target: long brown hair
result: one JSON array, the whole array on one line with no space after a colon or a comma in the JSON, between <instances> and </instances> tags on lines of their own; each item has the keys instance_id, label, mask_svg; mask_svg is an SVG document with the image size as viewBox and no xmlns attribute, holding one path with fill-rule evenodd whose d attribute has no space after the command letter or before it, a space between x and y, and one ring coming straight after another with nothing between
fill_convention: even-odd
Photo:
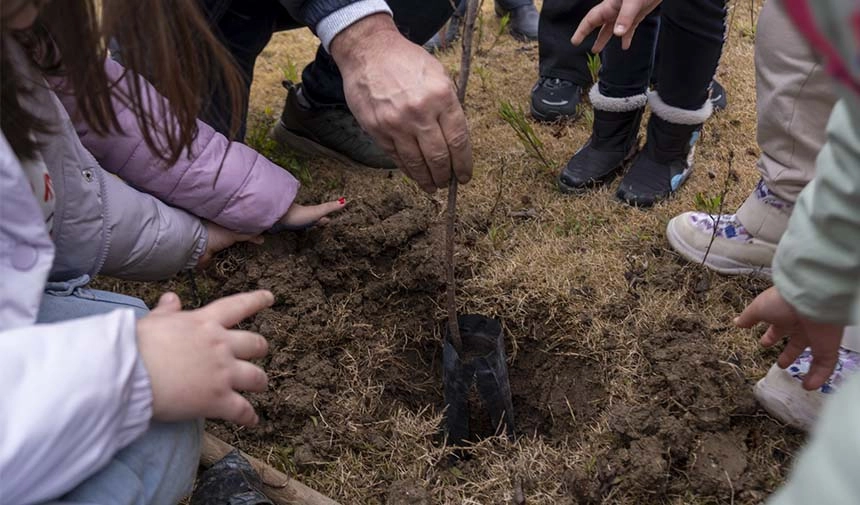
<instances>
[{"instance_id":1,"label":"long brown hair","mask_svg":"<svg viewBox=\"0 0 860 505\"><path fill-rule=\"evenodd\" d=\"M232 117L239 119L246 104L241 101L241 80L232 58L212 33L195 0L55 0L43 6L33 28L12 34L27 48L33 63L47 76L61 77L65 84L59 93L73 93L79 113L96 134L122 133L112 98L116 99L135 114L147 146L167 164L173 164L184 154L188 155L197 133L196 118L207 101L213 96L217 84L227 91ZM31 157L36 149L31 132L50 129L19 105L21 90L8 57L7 39L10 34L7 24L14 14L38 0L3 0L0 16L0 127L18 156ZM132 78L126 91L118 89L106 74L104 66L108 40L114 40L122 49L123 64L127 70L147 77L167 101L155 100L145 91L142 79Z\"/></svg>"}]
</instances>

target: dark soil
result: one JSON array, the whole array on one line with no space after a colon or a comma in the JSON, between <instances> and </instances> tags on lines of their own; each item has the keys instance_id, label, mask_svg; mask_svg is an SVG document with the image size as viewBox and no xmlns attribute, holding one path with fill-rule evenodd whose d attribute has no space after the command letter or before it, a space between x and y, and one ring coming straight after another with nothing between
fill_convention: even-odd
<instances>
[{"instance_id":1,"label":"dark soil","mask_svg":"<svg viewBox=\"0 0 860 505\"><path fill-rule=\"evenodd\" d=\"M392 193L352 203L350 210L321 229L269 238L262 250L248 248L228 271L222 271L221 294L260 288L270 289L276 296L276 306L259 314L248 326L270 338L271 354L264 364L270 376L269 392L251 397L262 420L259 427L236 436L223 425L213 428L225 439L246 448L285 447L275 461L301 475L348 451L385 450L392 434L374 424L399 410L440 412L442 402L439 334L444 323L440 306L444 291L442 256L443 233L438 204L416 193ZM541 340L540 322L529 328L506 327L506 332L530 336L518 339L518 348L507 350L518 434L543 436L548 441L578 440L585 426L607 413L608 427L590 465L566 472L562 486L572 503L612 502L615 497L637 497L638 503L658 503L670 496L695 496L708 502L755 503L768 493L789 462L788 457L801 441L799 434L786 439L785 429L762 416L751 395L751 380L744 376L738 359L713 347L711 331L690 320L676 320L667 326L639 335L642 354L648 365L632 400L610 401L605 385L608 379L601 364L584 356L551 352ZM377 501L392 504L430 504L428 491L414 483L393 478L388 489L380 489ZM611 304L592 308L595 317L622 322L638 299L633 285L631 292ZM363 402L344 404L344 393L360 384L383 386ZM752 453L760 454L764 446L773 459L764 463L777 469L757 469ZM648 271L630 273L640 284L650 282ZM620 344L607 337L607 351ZM461 268L459 276L481 275ZM332 431L345 434L332 444ZM660 268L683 268L674 262ZM660 286L656 289L677 289L682 286ZM734 303L735 293L724 295Z\"/></svg>"},{"instance_id":2,"label":"dark soil","mask_svg":"<svg viewBox=\"0 0 860 505\"><path fill-rule=\"evenodd\" d=\"M785 437L784 429L763 419L751 394L751 384L743 375L736 359L722 360L708 341L708 335L692 321L678 321L676 330L656 333L644 341L644 354L650 369L639 385L639 397L635 403L620 403L609 408L611 439L609 450L597 456L598 468L593 474L573 473L568 483L572 493L584 503L598 503L611 493L654 496L683 495L691 490L700 496L709 496L721 501L758 502L772 486L767 474L757 471L750 455L759 445ZM773 464L786 461L775 447Z\"/></svg>"}]
</instances>

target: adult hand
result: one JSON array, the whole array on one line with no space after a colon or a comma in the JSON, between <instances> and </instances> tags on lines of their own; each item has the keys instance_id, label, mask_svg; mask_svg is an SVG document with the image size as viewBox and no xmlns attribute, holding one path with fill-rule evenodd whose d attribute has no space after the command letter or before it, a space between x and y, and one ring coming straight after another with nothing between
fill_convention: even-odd
<instances>
[{"instance_id":1,"label":"adult hand","mask_svg":"<svg viewBox=\"0 0 860 505\"><path fill-rule=\"evenodd\" d=\"M305 206L293 203L275 228L281 227L287 229L303 229L328 222L327 216L332 213L343 209L347 203L345 197L340 199L317 205L309 206Z\"/></svg>"},{"instance_id":2,"label":"adult hand","mask_svg":"<svg viewBox=\"0 0 860 505\"><path fill-rule=\"evenodd\" d=\"M158 305L152 312L137 322L137 338L140 355L149 374L153 397L153 419L170 422L201 418L217 418L248 426L256 425L259 419L252 406L238 391L262 392L267 388L267 378L263 370L245 360L263 357L267 352L268 344L262 336L252 332L228 329L248 317L272 305L274 298L269 291L256 291L222 298L198 310L182 312L179 297L173 293L163 294Z\"/></svg>"},{"instance_id":3,"label":"adult hand","mask_svg":"<svg viewBox=\"0 0 860 505\"><path fill-rule=\"evenodd\" d=\"M649 14L660 4L662 0L604 0L589 11L580 23L571 40L574 45L580 45L589 34L599 27L600 31L592 50L595 54L600 52L605 46L613 35L621 37L623 50L629 49L636 29L643 19Z\"/></svg>"},{"instance_id":4,"label":"adult hand","mask_svg":"<svg viewBox=\"0 0 860 505\"><path fill-rule=\"evenodd\" d=\"M803 387L808 390L813 390L822 386L831 375L838 361L838 353L844 329L843 325L817 322L800 315L793 306L786 302L775 287L771 287L756 298L735 320L735 324L742 328L750 328L761 322L768 323L769 327L760 340L761 346L771 347L788 335L788 343L778 359L778 365L782 368L788 367L807 347L811 348L813 360L810 369L803 382Z\"/></svg>"},{"instance_id":5,"label":"adult hand","mask_svg":"<svg viewBox=\"0 0 860 505\"><path fill-rule=\"evenodd\" d=\"M258 245L262 245L264 241L263 237L255 234L245 234L231 231L216 224L211 222L205 222L208 238L205 251L198 261L198 268L203 268L210 262L214 255L238 242L243 242L247 241Z\"/></svg>"},{"instance_id":6,"label":"adult hand","mask_svg":"<svg viewBox=\"0 0 860 505\"><path fill-rule=\"evenodd\" d=\"M378 14L363 18L338 34L330 44L330 51L344 77L344 89L348 105L359 123L392 158L405 173L417 182L422 189L430 193L447 186L452 172L461 183L469 182L472 172L472 149L465 115L457 99L452 81L439 61L421 47L409 41L400 34L389 15Z\"/></svg>"}]
</instances>

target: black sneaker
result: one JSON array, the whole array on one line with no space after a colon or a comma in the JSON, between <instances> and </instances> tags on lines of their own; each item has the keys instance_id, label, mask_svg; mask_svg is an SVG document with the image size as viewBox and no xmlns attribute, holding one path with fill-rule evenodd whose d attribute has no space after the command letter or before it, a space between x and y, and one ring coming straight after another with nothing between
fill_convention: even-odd
<instances>
[{"instance_id":1,"label":"black sneaker","mask_svg":"<svg viewBox=\"0 0 860 505\"><path fill-rule=\"evenodd\" d=\"M428 52L433 53L446 50L452 47L455 42L459 39L462 25L462 18L456 14L449 19L447 24L428 41L423 46Z\"/></svg>"},{"instance_id":2,"label":"black sneaker","mask_svg":"<svg viewBox=\"0 0 860 505\"><path fill-rule=\"evenodd\" d=\"M648 126L648 138L644 147L632 164L630 169L622 180L616 193L618 199L630 205L643 208L650 207L674 194L689 177L693 167L695 144L699 137L702 125L683 125L671 123L652 113Z\"/></svg>"},{"instance_id":3,"label":"black sneaker","mask_svg":"<svg viewBox=\"0 0 860 505\"><path fill-rule=\"evenodd\" d=\"M507 14L510 14L509 28L512 36L516 39L524 41L533 41L538 39L539 14L533 3L515 8L510 10L505 9L496 2L495 9L497 16L501 17Z\"/></svg>"},{"instance_id":4,"label":"black sneaker","mask_svg":"<svg viewBox=\"0 0 860 505\"><path fill-rule=\"evenodd\" d=\"M724 110L727 106L727 96L724 88L715 78L712 82L710 94L710 99L714 111L717 112Z\"/></svg>"},{"instance_id":5,"label":"black sneaker","mask_svg":"<svg viewBox=\"0 0 860 505\"><path fill-rule=\"evenodd\" d=\"M644 107L635 110L620 112L605 111L596 109L592 133L586 144L574 154L562 171L558 180L559 190L564 193L579 193L594 187L602 185L612 180L635 154L638 147L638 131Z\"/></svg>"},{"instance_id":6,"label":"black sneaker","mask_svg":"<svg viewBox=\"0 0 860 505\"><path fill-rule=\"evenodd\" d=\"M396 165L388 156L359 125L346 105L330 105L313 102L303 91L301 84L295 85L287 80L282 83L288 91L283 112L272 133L274 139L281 145L308 156L331 158L353 167L387 170L396 170Z\"/></svg>"},{"instance_id":7,"label":"black sneaker","mask_svg":"<svg viewBox=\"0 0 860 505\"><path fill-rule=\"evenodd\" d=\"M570 81L558 78L541 76L538 81L532 89L530 110L532 117L541 122L552 122L564 118L577 118L579 114L578 107L581 101L582 87Z\"/></svg>"},{"instance_id":8,"label":"black sneaker","mask_svg":"<svg viewBox=\"0 0 860 505\"><path fill-rule=\"evenodd\" d=\"M267 498L262 492L263 483L261 478L246 459L241 456L238 451L233 450L207 470L199 477L197 485L190 499L190 505L211 505L215 504L232 505L273 505L272 501Z\"/></svg>"}]
</instances>

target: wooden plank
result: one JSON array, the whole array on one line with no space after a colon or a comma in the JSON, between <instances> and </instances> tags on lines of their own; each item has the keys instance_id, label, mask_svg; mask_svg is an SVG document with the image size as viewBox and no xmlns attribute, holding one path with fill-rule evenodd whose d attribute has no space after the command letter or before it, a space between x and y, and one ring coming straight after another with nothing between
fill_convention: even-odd
<instances>
[{"instance_id":1,"label":"wooden plank","mask_svg":"<svg viewBox=\"0 0 860 505\"><path fill-rule=\"evenodd\" d=\"M261 476L264 484L263 492L274 502L278 505L340 505L339 503L303 484L256 458L240 451L241 455L249 461L252 466ZM234 447L215 436L207 432L203 436L202 445L201 464L206 467L211 466L232 451Z\"/></svg>"}]
</instances>

